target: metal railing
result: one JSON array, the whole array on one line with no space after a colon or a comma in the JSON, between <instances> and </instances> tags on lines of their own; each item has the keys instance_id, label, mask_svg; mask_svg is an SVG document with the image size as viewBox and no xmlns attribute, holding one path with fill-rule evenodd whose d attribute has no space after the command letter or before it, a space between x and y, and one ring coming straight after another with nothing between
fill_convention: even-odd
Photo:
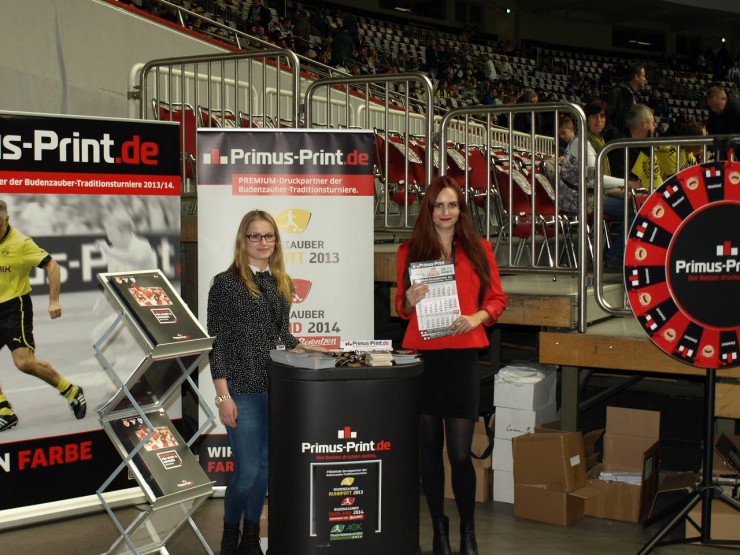
<instances>
[{"instance_id":1,"label":"metal railing","mask_svg":"<svg viewBox=\"0 0 740 555\"><path fill-rule=\"evenodd\" d=\"M413 137L420 138L428 145L432 145L433 117L433 86L428 77L419 73L326 78L312 83L306 88L305 107L307 127L333 127L335 120L332 115L347 128L372 129L382 137L382 145L376 140L376 148L383 148L382 152L376 153L387 163L381 164L376 159L376 170L380 183L376 208L383 202L384 227L391 228L389 217L391 209L391 165L388 161L391 150L396 145L391 145L391 129L402 137L406 149ZM409 158L411 154L407 151L402 172L404 180L402 212L402 227L410 228L409 215L415 192L411 187L413 179ZM420 87L422 98L426 99L423 111L414 113L395 104L399 93L391 91L401 85L403 90L400 106L409 106L410 91ZM424 166L426 183L431 183L433 164L433 150L427 147L424 152ZM358 95L357 99L360 103L353 111L351 99L353 93ZM342 117L331 110L342 105L346 111ZM320 90L325 90L323 99L317 96ZM324 117L317 121L317 115L323 112ZM380 97L375 96L379 87L382 92ZM377 100L370 100L374 95Z\"/></svg>"},{"instance_id":2,"label":"metal railing","mask_svg":"<svg viewBox=\"0 0 740 555\"><path fill-rule=\"evenodd\" d=\"M166 119L180 121L181 175L187 193L193 184L196 129L201 126L246 127L267 127L271 126L298 127L300 122L299 104L300 98L300 63L297 56L291 50L274 50L184 57L154 60L133 68L130 79L135 91L131 96L138 112L136 116L145 119Z\"/></svg>"}]
</instances>

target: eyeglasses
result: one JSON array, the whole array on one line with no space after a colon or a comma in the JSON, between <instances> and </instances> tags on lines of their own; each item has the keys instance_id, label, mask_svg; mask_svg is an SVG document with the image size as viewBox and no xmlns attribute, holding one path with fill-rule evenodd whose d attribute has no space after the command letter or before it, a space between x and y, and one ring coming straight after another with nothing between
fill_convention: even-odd
<instances>
[{"instance_id":1,"label":"eyeglasses","mask_svg":"<svg viewBox=\"0 0 740 555\"><path fill-rule=\"evenodd\" d=\"M276 241L276 234L272 233L265 234L254 233L250 234L247 234L246 237L250 242L258 243L264 239L268 243L272 243Z\"/></svg>"}]
</instances>

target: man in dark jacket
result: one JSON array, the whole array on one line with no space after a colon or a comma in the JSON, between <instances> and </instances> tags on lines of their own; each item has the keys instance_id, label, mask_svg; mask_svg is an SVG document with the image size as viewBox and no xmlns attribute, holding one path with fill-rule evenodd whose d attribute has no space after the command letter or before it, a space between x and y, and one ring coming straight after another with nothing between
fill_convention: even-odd
<instances>
[{"instance_id":1,"label":"man in dark jacket","mask_svg":"<svg viewBox=\"0 0 740 555\"><path fill-rule=\"evenodd\" d=\"M727 94L723 88L719 86L713 86L708 89L706 98L710 113L707 122L707 130L709 135L740 133L740 101L736 98L729 98ZM717 145L717 151L714 155L719 159L725 159L728 149L735 145L724 141Z\"/></svg>"},{"instance_id":2,"label":"man in dark jacket","mask_svg":"<svg viewBox=\"0 0 740 555\"><path fill-rule=\"evenodd\" d=\"M707 124L708 134L717 134L740 133L740 101L735 98L729 98L723 88L718 86L713 86L708 89L706 97L708 106L710 111Z\"/></svg>"},{"instance_id":3,"label":"man in dark jacket","mask_svg":"<svg viewBox=\"0 0 740 555\"><path fill-rule=\"evenodd\" d=\"M607 94L606 99L608 114L608 125L616 128L621 134L628 135L628 131L626 127L625 121L628 110L634 105L639 103L637 93L647 84L646 69L644 65L637 63L628 65L625 71L624 79Z\"/></svg>"}]
</instances>

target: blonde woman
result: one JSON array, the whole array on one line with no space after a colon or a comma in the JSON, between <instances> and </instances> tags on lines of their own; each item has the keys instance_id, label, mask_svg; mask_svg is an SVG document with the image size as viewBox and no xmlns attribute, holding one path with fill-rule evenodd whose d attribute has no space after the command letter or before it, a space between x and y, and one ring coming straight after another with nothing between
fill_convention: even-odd
<instances>
[{"instance_id":1,"label":"blonde woman","mask_svg":"<svg viewBox=\"0 0 740 555\"><path fill-rule=\"evenodd\" d=\"M244 215L238 228L233 260L228 269L214 277L209 291L207 313L208 333L215 338L210 356L210 367L217 395L216 402L221 422L225 425L232 452L234 471L226 488L224 526L221 547L221 555L262 555L259 537L259 522L267 490L268 468L268 445L267 368L270 350L278 346L296 350L309 349L289 332L289 312L294 285L285 271L279 231L273 217L264 211L254 210ZM245 528L240 532L242 517Z\"/></svg>"}]
</instances>

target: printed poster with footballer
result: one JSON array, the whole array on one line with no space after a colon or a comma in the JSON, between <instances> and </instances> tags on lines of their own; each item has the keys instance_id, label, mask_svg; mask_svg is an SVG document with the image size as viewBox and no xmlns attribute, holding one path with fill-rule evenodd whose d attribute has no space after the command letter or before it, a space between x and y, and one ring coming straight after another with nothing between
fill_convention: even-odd
<instances>
[{"instance_id":1,"label":"printed poster with footballer","mask_svg":"<svg viewBox=\"0 0 740 555\"><path fill-rule=\"evenodd\" d=\"M86 417L76 420L65 399L50 385L15 368L8 348L1 351L3 368L0 385L18 418L18 425L0 434L0 477L13 486L5 488L0 503L0 520L5 510L93 495L121 460L99 423L97 411L119 389L94 354L92 345L117 317L96 278L97 273L159 269L179 289L180 276L180 218L179 133L177 123L134 120L3 112L0 116L0 198L8 204L9 224L50 254L60 267L62 317L52 320L48 314L49 296L46 273L38 267L30 273L35 357L49 362L64 378L83 388L87 406ZM119 330L102 349L116 369L129 374L146 355L127 328ZM110 489L130 488L136 485L124 475ZM174 417L180 416L180 401L168 411ZM5 250L0 249L0 266L7 265Z\"/></svg>"},{"instance_id":2,"label":"printed poster with footballer","mask_svg":"<svg viewBox=\"0 0 740 555\"><path fill-rule=\"evenodd\" d=\"M237 228L244 214L253 209L265 210L275 218L281 236L286 268L296 287L290 314L290 332L306 343L337 349L344 339L373 338L373 200L374 196L373 155L373 137L371 132L344 130L266 129L199 129L198 134L198 291L199 319L205 324L208 289L214 275L227 269L232 261ZM201 441L200 459L207 472L222 485L231 467L224 426L218 426ZM200 376L199 385L206 399L216 396L207 366Z\"/></svg>"}]
</instances>

